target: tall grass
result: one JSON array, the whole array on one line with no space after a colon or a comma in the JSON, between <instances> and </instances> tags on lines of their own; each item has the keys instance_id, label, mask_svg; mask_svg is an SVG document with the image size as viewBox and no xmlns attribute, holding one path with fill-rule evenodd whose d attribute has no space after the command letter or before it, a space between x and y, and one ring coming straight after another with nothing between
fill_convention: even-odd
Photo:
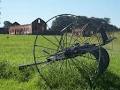
<instances>
[{"instance_id":1,"label":"tall grass","mask_svg":"<svg viewBox=\"0 0 120 90\"><path fill-rule=\"evenodd\" d=\"M51 69L48 71L50 72L44 75L47 75L47 82L50 83L50 87L48 86L47 85L44 79L40 76L39 76L37 72L35 72L35 68L33 67L28 68L21 70L19 70L18 65L22 64L26 64L33 63L32 48L33 50L33 42L35 38L35 36L28 35L4 35L0 35L0 90L49 90L50 88L53 90L88 90L92 89L99 90L120 90L120 60L120 55L119 57L120 51L120 45L119 47L120 41L120 33L116 33L115 35L117 38L117 39L113 41L113 45L112 50L108 50L108 51L110 55L110 64L107 71L98 79L94 82L94 78L89 77L90 74L93 74L92 69L87 66L86 66L83 64L79 65L79 70L76 70L72 72L68 68L64 73L59 71L55 66L56 65L51 65L49 69ZM104 48L106 48L110 46L109 44L108 46ZM93 88L91 85L91 84L94 86ZM59 77L59 78L56 77L60 76Z\"/></svg>"}]
</instances>

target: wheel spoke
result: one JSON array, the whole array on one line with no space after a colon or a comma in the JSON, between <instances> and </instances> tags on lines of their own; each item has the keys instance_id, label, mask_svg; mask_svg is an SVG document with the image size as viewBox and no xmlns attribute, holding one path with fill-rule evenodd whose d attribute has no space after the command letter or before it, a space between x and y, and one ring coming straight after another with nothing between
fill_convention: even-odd
<instances>
[{"instance_id":1,"label":"wheel spoke","mask_svg":"<svg viewBox=\"0 0 120 90\"><path fill-rule=\"evenodd\" d=\"M58 45L47 38L45 36L41 35L42 37L54 45L58 47L60 47Z\"/></svg>"},{"instance_id":2,"label":"wheel spoke","mask_svg":"<svg viewBox=\"0 0 120 90\"><path fill-rule=\"evenodd\" d=\"M59 44L59 40L56 36L55 34L54 37Z\"/></svg>"},{"instance_id":3,"label":"wheel spoke","mask_svg":"<svg viewBox=\"0 0 120 90\"><path fill-rule=\"evenodd\" d=\"M68 70L68 66L67 63L68 65L68 60L65 60L65 64L66 70Z\"/></svg>"},{"instance_id":4,"label":"wheel spoke","mask_svg":"<svg viewBox=\"0 0 120 90\"><path fill-rule=\"evenodd\" d=\"M66 44L65 48L67 48L67 31L66 34Z\"/></svg>"},{"instance_id":5,"label":"wheel spoke","mask_svg":"<svg viewBox=\"0 0 120 90\"><path fill-rule=\"evenodd\" d=\"M72 35L70 38L70 40L68 46L70 46L73 39L73 32Z\"/></svg>"},{"instance_id":6,"label":"wheel spoke","mask_svg":"<svg viewBox=\"0 0 120 90\"><path fill-rule=\"evenodd\" d=\"M46 56L40 56L35 58L37 58L48 57L48 55L44 55Z\"/></svg>"},{"instance_id":7,"label":"wheel spoke","mask_svg":"<svg viewBox=\"0 0 120 90\"><path fill-rule=\"evenodd\" d=\"M65 39L64 34L61 38L60 42L59 46L60 45L62 51L65 47Z\"/></svg>"},{"instance_id":8,"label":"wheel spoke","mask_svg":"<svg viewBox=\"0 0 120 90\"><path fill-rule=\"evenodd\" d=\"M56 51L56 49L50 48L43 46L39 45L35 45L35 46L44 48Z\"/></svg>"},{"instance_id":9,"label":"wheel spoke","mask_svg":"<svg viewBox=\"0 0 120 90\"><path fill-rule=\"evenodd\" d=\"M62 65L61 63L59 70L60 68L60 71L62 71L62 67L64 63L64 61L62 61Z\"/></svg>"},{"instance_id":10,"label":"wheel spoke","mask_svg":"<svg viewBox=\"0 0 120 90\"><path fill-rule=\"evenodd\" d=\"M72 58L71 59L71 60L77 70L80 72L78 65L76 64Z\"/></svg>"},{"instance_id":11,"label":"wheel spoke","mask_svg":"<svg viewBox=\"0 0 120 90\"><path fill-rule=\"evenodd\" d=\"M79 57L83 57L87 59L95 60L97 60L93 58L88 56L82 55Z\"/></svg>"},{"instance_id":12,"label":"wheel spoke","mask_svg":"<svg viewBox=\"0 0 120 90\"><path fill-rule=\"evenodd\" d=\"M70 63L70 59L68 60L68 64L69 66L71 71L73 71L73 67L72 69L73 65Z\"/></svg>"},{"instance_id":13,"label":"wheel spoke","mask_svg":"<svg viewBox=\"0 0 120 90\"><path fill-rule=\"evenodd\" d=\"M75 37L77 37L74 41L74 44L77 40L78 41L78 36Z\"/></svg>"},{"instance_id":14,"label":"wheel spoke","mask_svg":"<svg viewBox=\"0 0 120 90\"><path fill-rule=\"evenodd\" d=\"M45 50L42 50L43 52L49 55L52 55L50 53Z\"/></svg>"},{"instance_id":15,"label":"wheel spoke","mask_svg":"<svg viewBox=\"0 0 120 90\"><path fill-rule=\"evenodd\" d=\"M62 44L63 36L62 34L59 42L59 48L58 46L57 50L58 52L60 48L62 51Z\"/></svg>"},{"instance_id":16,"label":"wheel spoke","mask_svg":"<svg viewBox=\"0 0 120 90\"><path fill-rule=\"evenodd\" d=\"M80 60L79 60L76 58L74 58L76 62L77 61L79 63L81 63ZM73 60L73 59L72 58L72 60Z\"/></svg>"}]
</instances>

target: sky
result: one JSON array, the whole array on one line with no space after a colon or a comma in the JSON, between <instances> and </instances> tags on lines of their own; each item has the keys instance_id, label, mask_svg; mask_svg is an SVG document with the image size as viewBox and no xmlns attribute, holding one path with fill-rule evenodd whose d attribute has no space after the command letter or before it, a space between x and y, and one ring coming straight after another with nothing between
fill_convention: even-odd
<instances>
[{"instance_id":1,"label":"sky","mask_svg":"<svg viewBox=\"0 0 120 90\"><path fill-rule=\"evenodd\" d=\"M1 22L0 26L3 26L3 22L5 21L9 21L13 23L14 22L16 21L20 23L21 24L28 24L35 20L37 17L41 18L46 21L50 18L56 15L61 14L71 14L83 16L92 17L104 18L105 17L111 18L111 24L115 25L119 27L120 27L120 0L1 0L0 7L1 14L0 18L0 22Z\"/></svg>"}]
</instances>

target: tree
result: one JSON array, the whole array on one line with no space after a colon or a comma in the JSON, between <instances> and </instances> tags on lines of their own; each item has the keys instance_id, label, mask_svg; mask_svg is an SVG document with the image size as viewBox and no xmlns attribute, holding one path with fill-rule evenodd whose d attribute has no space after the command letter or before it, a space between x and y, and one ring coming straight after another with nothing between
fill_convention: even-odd
<instances>
[{"instance_id":1,"label":"tree","mask_svg":"<svg viewBox=\"0 0 120 90\"><path fill-rule=\"evenodd\" d=\"M74 17L70 16L61 16L57 18L52 22L51 30L56 31L60 32L58 31L60 31L67 26L73 22L74 22Z\"/></svg>"},{"instance_id":2,"label":"tree","mask_svg":"<svg viewBox=\"0 0 120 90\"><path fill-rule=\"evenodd\" d=\"M4 28L9 28L12 24L10 21L4 21Z\"/></svg>"},{"instance_id":3,"label":"tree","mask_svg":"<svg viewBox=\"0 0 120 90\"><path fill-rule=\"evenodd\" d=\"M110 18L105 18L107 17L103 18L107 23L110 23Z\"/></svg>"},{"instance_id":4,"label":"tree","mask_svg":"<svg viewBox=\"0 0 120 90\"><path fill-rule=\"evenodd\" d=\"M73 22L76 22L74 26L75 27L81 28L82 27L87 24L88 24L88 25L85 31L93 31L95 34L95 32L99 32L99 29L102 28L103 30L103 27L105 31L120 31L117 29L119 28L115 26L110 24L110 18L105 18L107 17L103 18L99 18L93 17L89 18L85 16L79 16L75 17L71 16L61 16L57 18L52 22L51 30L55 30L57 32L58 31L59 32L60 31L68 25Z\"/></svg>"}]
</instances>

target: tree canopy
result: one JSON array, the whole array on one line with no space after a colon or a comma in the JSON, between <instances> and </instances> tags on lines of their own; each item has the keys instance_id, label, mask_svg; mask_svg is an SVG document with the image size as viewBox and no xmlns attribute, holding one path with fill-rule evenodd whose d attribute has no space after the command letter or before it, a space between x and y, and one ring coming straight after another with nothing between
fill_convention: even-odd
<instances>
[{"instance_id":1,"label":"tree canopy","mask_svg":"<svg viewBox=\"0 0 120 90\"><path fill-rule=\"evenodd\" d=\"M89 18L85 16L76 16L78 17L70 16L61 16L57 18L52 22L51 30L60 31L65 27L68 25L73 22L76 22L75 26L76 25L77 27L81 27L88 23L89 24L88 27L89 30L96 31L100 26L105 28L106 31L119 31L118 27L114 26L115 25L110 24L110 18L106 18L105 16L105 18L101 18L91 17Z\"/></svg>"},{"instance_id":2,"label":"tree canopy","mask_svg":"<svg viewBox=\"0 0 120 90\"><path fill-rule=\"evenodd\" d=\"M12 24L10 21L4 21L4 28L9 28Z\"/></svg>"},{"instance_id":3,"label":"tree canopy","mask_svg":"<svg viewBox=\"0 0 120 90\"><path fill-rule=\"evenodd\" d=\"M52 23L52 25L51 30L60 31L68 25L70 24L75 20L74 17L66 16L62 16L60 17L55 19Z\"/></svg>"}]
</instances>

